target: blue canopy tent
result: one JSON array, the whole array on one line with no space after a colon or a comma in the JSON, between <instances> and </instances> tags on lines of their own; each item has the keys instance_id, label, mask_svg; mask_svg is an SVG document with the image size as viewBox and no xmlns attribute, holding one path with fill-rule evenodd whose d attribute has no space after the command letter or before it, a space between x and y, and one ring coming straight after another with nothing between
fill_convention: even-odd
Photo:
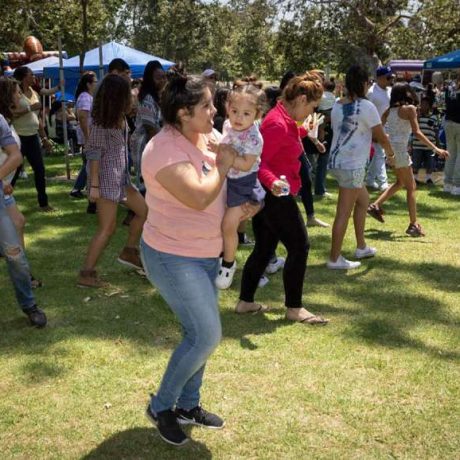
<instances>
[{"instance_id":1,"label":"blue canopy tent","mask_svg":"<svg viewBox=\"0 0 460 460\"><path fill-rule=\"evenodd\" d=\"M102 62L104 73L107 73L109 63L115 58L120 58L126 61L130 66L133 78L137 78L142 77L145 66L150 60L158 60L166 71L175 63L131 48L112 41L102 46ZM75 56L65 61L63 65L64 71L64 78L66 82L66 93L70 93L74 92L81 75L80 70L80 56ZM97 73L100 69L99 48L95 48L85 53L83 68L84 71L93 71ZM50 78L55 82L59 81L59 64L43 68L45 78Z\"/></svg>"},{"instance_id":2,"label":"blue canopy tent","mask_svg":"<svg viewBox=\"0 0 460 460\"><path fill-rule=\"evenodd\" d=\"M40 60L24 64L24 66L29 68L36 76L43 77L43 68L55 65L59 65L59 58L55 56L51 56ZM15 70L10 70L5 72L5 76L12 76Z\"/></svg>"},{"instance_id":3,"label":"blue canopy tent","mask_svg":"<svg viewBox=\"0 0 460 460\"><path fill-rule=\"evenodd\" d=\"M460 48L447 54L437 57L428 60L424 62L423 69L426 70L447 70L460 69Z\"/></svg>"}]
</instances>

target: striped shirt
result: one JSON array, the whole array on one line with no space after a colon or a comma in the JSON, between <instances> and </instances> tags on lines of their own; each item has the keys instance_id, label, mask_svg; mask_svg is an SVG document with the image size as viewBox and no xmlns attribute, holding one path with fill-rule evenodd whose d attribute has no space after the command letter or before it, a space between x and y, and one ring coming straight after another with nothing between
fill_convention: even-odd
<instances>
[{"instance_id":1,"label":"striped shirt","mask_svg":"<svg viewBox=\"0 0 460 460\"><path fill-rule=\"evenodd\" d=\"M419 116L418 121L421 132L434 144L436 145L437 141L438 121L435 115L429 115L427 116ZM412 148L419 150L433 150L414 136L412 143Z\"/></svg>"}]
</instances>

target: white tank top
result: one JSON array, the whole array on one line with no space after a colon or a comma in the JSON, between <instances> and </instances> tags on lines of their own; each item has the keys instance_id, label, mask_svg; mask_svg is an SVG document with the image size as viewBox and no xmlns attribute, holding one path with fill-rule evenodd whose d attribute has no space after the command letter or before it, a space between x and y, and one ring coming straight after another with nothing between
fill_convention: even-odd
<instances>
[{"instance_id":1,"label":"white tank top","mask_svg":"<svg viewBox=\"0 0 460 460\"><path fill-rule=\"evenodd\" d=\"M389 114L385 125L385 129L390 138L390 142L392 146L394 151L403 152L407 152L407 148L410 135L412 131L411 125L409 120L405 120L399 117L398 113L399 107L394 107L389 109Z\"/></svg>"}]
</instances>

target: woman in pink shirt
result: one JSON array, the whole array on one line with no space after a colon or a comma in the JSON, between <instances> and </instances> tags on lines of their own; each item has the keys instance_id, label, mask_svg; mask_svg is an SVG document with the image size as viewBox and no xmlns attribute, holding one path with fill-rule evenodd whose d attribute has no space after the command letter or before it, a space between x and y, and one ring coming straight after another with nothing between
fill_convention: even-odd
<instances>
[{"instance_id":1,"label":"woman in pink shirt","mask_svg":"<svg viewBox=\"0 0 460 460\"><path fill-rule=\"evenodd\" d=\"M223 247L221 225L225 210L226 195L224 186L226 175L233 163L236 153L229 145L220 145L217 155L208 150L208 140L220 141L218 132L213 130L213 118L216 111L213 105L211 92L205 79L173 75L165 88L159 101L165 125L147 145L143 154L141 169L146 187L146 200L148 211L141 242L141 255L147 276L179 319L183 332L183 339L173 353L157 394L153 396L147 408L146 415L156 425L163 440L174 445L182 445L189 440L179 424L192 424L214 429L223 428L224 422L220 417L204 410L200 404L200 391L206 361L221 340L221 327L217 299L217 290L214 283L219 265L219 256Z\"/></svg>"},{"instance_id":2,"label":"woman in pink shirt","mask_svg":"<svg viewBox=\"0 0 460 460\"><path fill-rule=\"evenodd\" d=\"M260 130L264 141L259 172L259 178L267 193L263 210L253 218L255 242L254 249L244 267L239 301L236 307L236 313L264 311L268 308L254 302L254 296L259 280L279 242L283 243L287 251L287 257L283 272L283 280L285 293L286 319L307 324L326 324L327 320L313 314L302 306L302 298L303 284L309 247L308 237L304 221L296 202L295 197L301 188L300 167L300 157L303 151L301 138L307 135L306 125L309 127L309 135L314 143L318 143L316 136L317 126L311 125L308 118L318 105L323 93L322 82L317 73L308 73L292 78L284 89L278 103L267 115L263 121ZM297 122L305 122L299 129ZM282 181L281 176L286 176Z\"/></svg>"}]
</instances>

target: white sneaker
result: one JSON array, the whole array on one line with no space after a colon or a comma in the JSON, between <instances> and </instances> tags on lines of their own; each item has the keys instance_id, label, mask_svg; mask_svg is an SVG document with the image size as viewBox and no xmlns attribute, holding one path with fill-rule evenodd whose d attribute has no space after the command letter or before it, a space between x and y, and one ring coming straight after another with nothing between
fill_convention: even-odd
<instances>
[{"instance_id":1,"label":"white sneaker","mask_svg":"<svg viewBox=\"0 0 460 460\"><path fill-rule=\"evenodd\" d=\"M284 267L285 261L286 260L282 257L277 257L275 262L269 262L269 263L264 271L268 274L273 274L280 270L280 269Z\"/></svg>"},{"instance_id":2,"label":"white sneaker","mask_svg":"<svg viewBox=\"0 0 460 460\"><path fill-rule=\"evenodd\" d=\"M327 268L332 269L343 270L354 269L360 267L361 263L359 262L350 261L346 259L341 255L340 254L336 262L334 262L330 260L327 261Z\"/></svg>"},{"instance_id":3,"label":"white sneaker","mask_svg":"<svg viewBox=\"0 0 460 460\"><path fill-rule=\"evenodd\" d=\"M384 191L388 189L389 188L389 184L387 183L385 183L378 186L378 188L379 191Z\"/></svg>"},{"instance_id":4,"label":"white sneaker","mask_svg":"<svg viewBox=\"0 0 460 460\"><path fill-rule=\"evenodd\" d=\"M237 266L237 265L235 260L231 268L227 268L222 266L220 268L216 279L215 282L216 287L222 290L227 289L231 286L233 279Z\"/></svg>"},{"instance_id":5,"label":"white sneaker","mask_svg":"<svg viewBox=\"0 0 460 460\"><path fill-rule=\"evenodd\" d=\"M452 184L446 183L445 182L443 189L443 191L449 193L451 192L453 187Z\"/></svg>"},{"instance_id":6,"label":"white sneaker","mask_svg":"<svg viewBox=\"0 0 460 460\"><path fill-rule=\"evenodd\" d=\"M27 179L28 177L28 175L25 170L21 170L21 172L19 174L19 178L23 179Z\"/></svg>"},{"instance_id":7,"label":"white sneaker","mask_svg":"<svg viewBox=\"0 0 460 460\"><path fill-rule=\"evenodd\" d=\"M460 196L460 186L452 186L451 192L450 190L451 195L458 196Z\"/></svg>"},{"instance_id":8,"label":"white sneaker","mask_svg":"<svg viewBox=\"0 0 460 460\"><path fill-rule=\"evenodd\" d=\"M355 257L358 259L368 258L373 257L375 256L377 252L376 248L375 248L367 246L363 249L357 248L355 252Z\"/></svg>"},{"instance_id":9,"label":"white sneaker","mask_svg":"<svg viewBox=\"0 0 460 460\"><path fill-rule=\"evenodd\" d=\"M269 283L269 278L267 276L263 275L262 275L259 281L258 286L259 288L263 288L265 286Z\"/></svg>"}]
</instances>

